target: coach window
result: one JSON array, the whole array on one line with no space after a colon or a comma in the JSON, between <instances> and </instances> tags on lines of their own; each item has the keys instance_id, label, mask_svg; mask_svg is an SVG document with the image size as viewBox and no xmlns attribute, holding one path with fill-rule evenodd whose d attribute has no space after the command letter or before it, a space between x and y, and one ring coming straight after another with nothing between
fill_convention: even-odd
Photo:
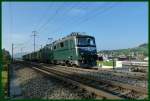
<instances>
[{"instance_id":1,"label":"coach window","mask_svg":"<svg viewBox=\"0 0 150 101\"><path fill-rule=\"evenodd\" d=\"M64 43L62 41L60 44L60 47L64 47Z\"/></svg>"},{"instance_id":2,"label":"coach window","mask_svg":"<svg viewBox=\"0 0 150 101\"><path fill-rule=\"evenodd\" d=\"M67 47L68 47L68 43L67 39L64 43L64 46Z\"/></svg>"},{"instance_id":3,"label":"coach window","mask_svg":"<svg viewBox=\"0 0 150 101\"><path fill-rule=\"evenodd\" d=\"M50 51L51 50L51 46L49 46Z\"/></svg>"},{"instance_id":4,"label":"coach window","mask_svg":"<svg viewBox=\"0 0 150 101\"><path fill-rule=\"evenodd\" d=\"M54 49L56 49L56 46L54 46Z\"/></svg>"}]
</instances>

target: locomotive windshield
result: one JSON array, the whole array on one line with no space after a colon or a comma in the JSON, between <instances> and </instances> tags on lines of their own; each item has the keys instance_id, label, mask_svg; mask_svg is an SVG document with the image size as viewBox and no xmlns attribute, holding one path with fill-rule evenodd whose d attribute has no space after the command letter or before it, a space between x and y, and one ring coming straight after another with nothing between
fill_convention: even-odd
<instances>
[{"instance_id":1,"label":"locomotive windshield","mask_svg":"<svg viewBox=\"0 0 150 101\"><path fill-rule=\"evenodd\" d=\"M95 42L94 38L88 37L82 37L78 38L78 45L81 46L95 46Z\"/></svg>"}]
</instances>

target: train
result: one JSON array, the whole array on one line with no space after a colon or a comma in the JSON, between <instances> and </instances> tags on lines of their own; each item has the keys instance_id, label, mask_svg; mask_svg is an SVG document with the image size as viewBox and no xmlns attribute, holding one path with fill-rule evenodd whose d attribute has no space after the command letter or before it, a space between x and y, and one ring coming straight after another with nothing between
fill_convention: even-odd
<instances>
[{"instance_id":1,"label":"train","mask_svg":"<svg viewBox=\"0 0 150 101\"><path fill-rule=\"evenodd\" d=\"M72 32L71 34L61 39L55 41L51 43L44 46L44 47L37 51L27 54L22 57L24 61L40 62L53 64L57 64L69 66L84 67L92 67L96 66L97 55L97 51L96 47L95 38L92 36L88 35L84 33L76 32Z\"/></svg>"}]
</instances>

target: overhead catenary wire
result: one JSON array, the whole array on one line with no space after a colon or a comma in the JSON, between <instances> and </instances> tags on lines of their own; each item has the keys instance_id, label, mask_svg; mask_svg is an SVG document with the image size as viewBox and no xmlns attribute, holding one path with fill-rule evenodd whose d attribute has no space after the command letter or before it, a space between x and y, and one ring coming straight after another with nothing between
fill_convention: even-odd
<instances>
[{"instance_id":1,"label":"overhead catenary wire","mask_svg":"<svg viewBox=\"0 0 150 101\"><path fill-rule=\"evenodd\" d=\"M48 11L49 11L50 7L53 7L51 6L55 3L52 3L45 9L44 14L42 14L37 24L35 25L34 30L38 30L36 29L39 28L41 24L44 20Z\"/></svg>"},{"instance_id":2,"label":"overhead catenary wire","mask_svg":"<svg viewBox=\"0 0 150 101\"><path fill-rule=\"evenodd\" d=\"M57 19L56 18L59 14L61 15L58 16L64 17L63 16L65 15L75 7L78 5L75 3L74 2L72 6L71 4L71 8L67 7L69 9L64 10L64 8L63 8L64 12L62 13L58 13L56 14L55 12L55 18L56 19L51 20L51 24L50 22L46 22L48 23L43 27L41 27L39 31L41 31L45 29L46 27L46 25L50 24L48 25L52 25L55 24ZM63 6L60 5L59 9L60 8ZM61 11L63 9L58 10ZM61 4L63 5L66 3ZM52 22L53 20L53 24ZM57 11L57 10L56 9L56 11Z\"/></svg>"},{"instance_id":3,"label":"overhead catenary wire","mask_svg":"<svg viewBox=\"0 0 150 101\"><path fill-rule=\"evenodd\" d=\"M97 11L93 13L95 14L94 15L90 15L89 14L88 12L85 16L79 18L80 19L82 19L80 20L77 19L77 21L71 21L73 22L68 25L78 25L76 26L78 27L82 24L84 23L82 22L85 22L92 18L94 16L99 16L100 15L114 6L114 4L101 10L99 8L95 9ZM62 26L56 29L56 31L51 32L54 33L58 33L56 32L60 31L60 29L64 27L63 24ZM90 16L86 17L88 15L89 15ZM80 18L85 18L83 19ZM74 22L75 22L75 23L74 24ZM69 27L70 27L71 26L69 26Z\"/></svg>"},{"instance_id":4,"label":"overhead catenary wire","mask_svg":"<svg viewBox=\"0 0 150 101\"><path fill-rule=\"evenodd\" d=\"M13 19L14 15L13 17L13 11L12 2L10 2L9 5L9 10L10 14L9 12L10 18L10 31L9 32L11 37L12 34L12 37L14 33L12 32L14 32L13 27L14 17ZM24 43L16 43L12 42L12 61L13 59L14 52L15 54L17 49L18 51L21 47L22 49L20 50L23 50L24 46L25 48ZM9 39L13 41L13 38Z\"/></svg>"},{"instance_id":5,"label":"overhead catenary wire","mask_svg":"<svg viewBox=\"0 0 150 101\"><path fill-rule=\"evenodd\" d=\"M13 36L14 32L13 34L14 30L13 26L14 24L14 20L13 16L14 18L13 13L13 6L12 2L9 2L9 6L8 4L9 8L9 10L10 14L9 12L10 18L10 32L9 30L10 34L9 36L13 35L12 36ZM13 53L15 49L16 50L20 49L20 47L24 47L28 44L31 44L28 42L32 42L29 40L31 39L27 40L24 42L16 43L12 42L13 46L13 51L12 49ZM9 40L13 41L13 37L11 37L11 39Z\"/></svg>"},{"instance_id":6,"label":"overhead catenary wire","mask_svg":"<svg viewBox=\"0 0 150 101\"><path fill-rule=\"evenodd\" d=\"M78 15L74 16L75 19L67 17L66 18L68 19L64 19L64 20L60 22L65 22L58 25L61 25L57 28L52 32L51 31L52 35L54 31L55 33L55 30L60 30L61 27L67 22L68 24L69 20L72 20L73 23L74 21L77 22L78 22L78 19L79 20L83 17L85 17L89 14L85 14L85 15L78 18ZM68 13L71 13L69 12L75 9L73 8L82 7L82 10L87 10L85 11L89 10L88 7L89 6L85 6L81 5L83 6L80 5L81 3L77 3L76 5L75 2L73 6L72 4L70 9L68 6L69 10L65 12ZM60 15L64 17L65 15L65 13L62 15ZM106 4L108 3L103 3ZM94 10L96 10L95 8ZM85 5L86 4L84 4L84 5ZM93 11L92 10L92 12L93 12ZM66 15L67 15L67 14L66 13ZM82 3L82 4L83 4L83 3ZM76 20L77 20L77 21L76 21Z\"/></svg>"},{"instance_id":7,"label":"overhead catenary wire","mask_svg":"<svg viewBox=\"0 0 150 101\"><path fill-rule=\"evenodd\" d=\"M69 8L68 11L67 10L60 16L64 17L65 16L65 12L67 16L67 13L68 13L73 10L75 10L73 9L79 6L77 5L81 3L79 3L77 4L71 5L70 9L69 7L66 8ZM60 26L59 27L63 25L64 25L64 23L67 22L69 22L67 21L71 19L69 17L65 17L68 19L64 19L64 20L60 22L65 22L61 24L59 24ZM75 15L77 16L74 16L75 19L78 15ZM75 20L73 19L72 19L73 21ZM84 8L85 9L88 7ZM57 27L57 29L58 29L58 28Z\"/></svg>"},{"instance_id":8,"label":"overhead catenary wire","mask_svg":"<svg viewBox=\"0 0 150 101\"><path fill-rule=\"evenodd\" d=\"M96 11L92 14L90 15L89 13L88 17L86 17L83 19L78 21L77 23L72 23L70 25L74 24L75 25L76 24L76 28L77 27L78 27L82 24L91 19L102 14L112 8L114 5L111 5L111 6L103 8L104 9L98 9L100 8L95 9ZM106 6L108 6L107 4ZM75 27L75 26L74 26L74 27Z\"/></svg>"},{"instance_id":9,"label":"overhead catenary wire","mask_svg":"<svg viewBox=\"0 0 150 101\"><path fill-rule=\"evenodd\" d=\"M68 13L68 12L71 11L73 8L76 7L76 6L78 3L75 3L73 5L71 5L71 8L69 8L67 7L67 9L63 13L61 13L61 15L58 16L63 16ZM49 22L47 22L47 24L42 27L42 26L40 30L43 28L44 29L46 28L46 25L50 24L50 25L53 25L53 23L55 23L55 22L57 19L54 19L53 20L52 19ZM59 8L57 8L57 10L61 8L61 6ZM64 5L65 3L62 4L61 5ZM53 21L53 23L49 23ZM60 13L57 13L57 15ZM56 15L55 16L53 16L55 18ZM50 18L52 18L50 17ZM64 10L64 9L63 10ZM55 14L56 14L56 13ZM39 31L38 31L39 32Z\"/></svg>"},{"instance_id":10,"label":"overhead catenary wire","mask_svg":"<svg viewBox=\"0 0 150 101\"><path fill-rule=\"evenodd\" d=\"M57 8L55 14L47 19L44 24L43 24L38 28L37 29L37 30L39 33L41 29L54 20L56 16L61 8L61 6ZM42 19L41 18L41 20L42 20Z\"/></svg>"},{"instance_id":11,"label":"overhead catenary wire","mask_svg":"<svg viewBox=\"0 0 150 101\"><path fill-rule=\"evenodd\" d=\"M49 23L52 21L53 21L53 18L54 20L56 16L61 8L61 6L57 8L53 16L50 17L44 24L39 27L37 31L41 32L39 31Z\"/></svg>"},{"instance_id":12,"label":"overhead catenary wire","mask_svg":"<svg viewBox=\"0 0 150 101\"><path fill-rule=\"evenodd\" d=\"M66 14L70 11L74 9L74 7L78 7L79 6L77 5L81 3L75 3L72 5L68 5L72 7L68 7L70 8L64 11L66 12L60 13L63 14L59 16L64 16ZM89 6L87 6L83 9L85 9ZM66 20L67 19L63 20L66 21ZM56 22L54 21L53 21L54 23ZM51 23L50 23L51 25L53 24ZM47 25L43 26L45 27ZM68 18L67 16L66 18ZM54 20L56 20L55 18ZM42 29L41 27L40 29ZM63 5L62 4L62 6L63 6ZM61 9L61 6L60 7ZM58 9L57 8L57 10L58 10ZM58 15L58 14L57 13L57 15ZM51 19L51 21L52 21L52 20ZM47 23L48 25L48 22ZM44 28L43 28L43 29L44 29Z\"/></svg>"},{"instance_id":13,"label":"overhead catenary wire","mask_svg":"<svg viewBox=\"0 0 150 101\"><path fill-rule=\"evenodd\" d=\"M99 8L97 8L96 12L94 12L94 15L91 15L85 18L85 16L89 14L89 12L85 15L75 19L78 20L79 19L79 21L76 21L76 22L73 21L72 23L70 23L70 25L73 23L73 25L79 25L79 24L83 24L85 22L91 19L92 17L96 15L97 16L101 15L103 13L106 12L108 10L113 7L106 7L103 10L99 10ZM51 19L51 20L48 19L49 21L46 24L43 25L43 27L40 28L40 30L42 30L42 28L44 28L49 22L53 21L54 19L53 20ZM58 15L58 9L60 9L61 7L57 8L57 10L56 9L55 16L52 17L55 18L55 16L57 16ZM66 23L66 20L69 20L69 19L66 19L64 20L64 23ZM72 7L72 9L68 10L71 11L74 8ZM57 29L57 31L56 32L58 32L60 29ZM63 13L63 14L66 14L68 12L66 11L66 13ZM64 26L61 26L63 28ZM82 20L81 18L83 18ZM91 12L92 10L90 11ZM97 15L97 14L99 14ZM86 7L85 7L86 8ZM108 8L109 8L109 9ZM95 10L95 9L94 10ZM80 19L79 18L80 18ZM55 19L56 20L56 19ZM70 26L69 26L70 27ZM78 26L77 26L78 27ZM54 33L54 32L53 32Z\"/></svg>"},{"instance_id":14,"label":"overhead catenary wire","mask_svg":"<svg viewBox=\"0 0 150 101\"><path fill-rule=\"evenodd\" d=\"M84 18L86 18L88 15L90 15L90 13L92 13L93 11L86 13L86 15L84 15L83 17L80 17L76 19L77 21L73 21L69 25L75 25L77 22L79 22L85 19ZM57 31L61 29L61 27L63 28L64 26L61 26L60 29L56 29ZM94 9L94 10L97 10L97 9ZM74 22L76 22L74 23ZM99 9L98 10L99 10ZM83 18L83 19L82 19ZM70 27L70 26L69 27Z\"/></svg>"},{"instance_id":15,"label":"overhead catenary wire","mask_svg":"<svg viewBox=\"0 0 150 101\"><path fill-rule=\"evenodd\" d=\"M75 27L77 27L81 26L83 23L84 22L84 23L96 16L100 16L102 14L106 12L112 8L117 4L115 3L113 4L107 8L106 8L99 12L95 13L93 13L95 14L90 16L90 17L84 19L86 20L83 20L83 21L78 23L78 26Z\"/></svg>"}]
</instances>

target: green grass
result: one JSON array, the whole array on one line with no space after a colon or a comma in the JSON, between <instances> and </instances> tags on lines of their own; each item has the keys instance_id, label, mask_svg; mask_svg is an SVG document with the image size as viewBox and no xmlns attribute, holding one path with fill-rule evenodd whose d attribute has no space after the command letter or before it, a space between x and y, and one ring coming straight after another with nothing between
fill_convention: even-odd
<instances>
[{"instance_id":1,"label":"green grass","mask_svg":"<svg viewBox=\"0 0 150 101\"><path fill-rule=\"evenodd\" d=\"M100 64L106 66L113 66L113 61L97 61L97 65Z\"/></svg>"},{"instance_id":2,"label":"green grass","mask_svg":"<svg viewBox=\"0 0 150 101\"><path fill-rule=\"evenodd\" d=\"M8 73L7 71L2 71L2 86L3 88L7 85L8 79L8 75L7 77Z\"/></svg>"}]
</instances>

